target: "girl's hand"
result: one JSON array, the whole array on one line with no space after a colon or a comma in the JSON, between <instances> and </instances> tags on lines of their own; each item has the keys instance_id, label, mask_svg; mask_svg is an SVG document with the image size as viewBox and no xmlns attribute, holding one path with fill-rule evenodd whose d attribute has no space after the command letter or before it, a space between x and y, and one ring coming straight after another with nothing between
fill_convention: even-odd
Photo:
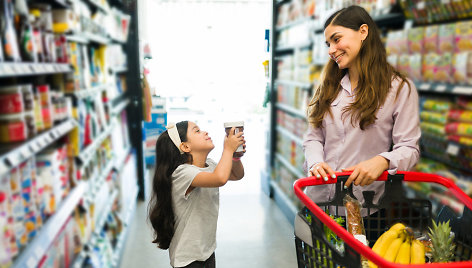
<instances>
[{"instance_id":1,"label":"girl's hand","mask_svg":"<svg viewBox=\"0 0 472 268\"><path fill-rule=\"evenodd\" d=\"M325 162L321 162L312 166L309 171L309 175L314 176L319 179L322 178L326 181L328 180L328 176L333 177L331 178L336 178L335 174L331 167L326 163Z\"/></svg>"},{"instance_id":2,"label":"girl's hand","mask_svg":"<svg viewBox=\"0 0 472 268\"><path fill-rule=\"evenodd\" d=\"M227 136L225 136L224 143L224 149L233 152L235 152L238 147L244 143L243 131L235 134L234 135L235 129L233 126Z\"/></svg>"},{"instance_id":3,"label":"girl's hand","mask_svg":"<svg viewBox=\"0 0 472 268\"><path fill-rule=\"evenodd\" d=\"M372 183L377 180L380 175L386 170L388 169L389 165L389 161L381 156L376 156L368 160L363 161L353 166L341 170L344 171L352 171L352 173L349 177L345 184L344 188L348 188L352 182L357 186L363 186L368 185Z\"/></svg>"}]
</instances>

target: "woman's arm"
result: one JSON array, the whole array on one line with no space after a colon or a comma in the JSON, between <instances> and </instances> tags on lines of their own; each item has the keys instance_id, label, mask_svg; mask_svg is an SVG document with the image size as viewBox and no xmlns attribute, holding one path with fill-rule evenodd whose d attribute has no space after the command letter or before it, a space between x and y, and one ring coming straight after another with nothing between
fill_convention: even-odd
<instances>
[{"instance_id":1,"label":"woman's arm","mask_svg":"<svg viewBox=\"0 0 472 268\"><path fill-rule=\"evenodd\" d=\"M310 168L316 164L324 162L324 142L325 138L322 129L312 127L310 124L309 127L303 138L303 148L305 156L304 170L308 173Z\"/></svg>"}]
</instances>

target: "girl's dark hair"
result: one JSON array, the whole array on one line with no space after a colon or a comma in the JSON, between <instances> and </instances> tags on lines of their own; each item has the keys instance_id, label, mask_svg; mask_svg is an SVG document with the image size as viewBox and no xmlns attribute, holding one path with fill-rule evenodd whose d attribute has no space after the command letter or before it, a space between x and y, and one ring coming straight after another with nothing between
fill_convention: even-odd
<instances>
[{"instance_id":1,"label":"girl's dark hair","mask_svg":"<svg viewBox=\"0 0 472 268\"><path fill-rule=\"evenodd\" d=\"M358 31L363 24L368 25L368 35L361 45L357 60L355 64L359 73L359 79L355 101L343 110L343 114L346 112L352 112L351 123L354 127L354 122L357 122L362 130L376 121L376 114L378 109L385 101L391 87L392 79L399 79L401 82L397 93L397 97L405 82L411 89L410 84L404 75L399 72L391 65L387 61L386 51L380 39L380 33L375 23L369 14L362 7L356 6L351 6L343 9L336 12L328 18L324 25L324 30L330 25L340 26ZM331 104L337 97L341 89L340 82L347 71L346 69L340 69L332 59L325 66L323 71L321 84L316 89L314 95L309 105L308 114L308 122L317 128L322 127L322 121L327 113L332 117L331 108Z\"/></svg>"},{"instance_id":2,"label":"girl's dark hair","mask_svg":"<svg viewBox=\"0 0 472 268\"><path fill-rule=\"evenodd\" d=\"M174 226L175 220L174 215L172 195L172 174L178 166L192 161L191 155L187 153L181 154L179 150L170 138L167 130L159 136L156 145L156 161L155 172L152 184L152 189L151 198L148 207L148 217L154 231L154 238L152 243L156 243L159 248L164 249L168 249L174 233ZM187 142L187 137L188 121L183 121L176 124L179 135L182 142Z\"/></svg>"}]
</instances>

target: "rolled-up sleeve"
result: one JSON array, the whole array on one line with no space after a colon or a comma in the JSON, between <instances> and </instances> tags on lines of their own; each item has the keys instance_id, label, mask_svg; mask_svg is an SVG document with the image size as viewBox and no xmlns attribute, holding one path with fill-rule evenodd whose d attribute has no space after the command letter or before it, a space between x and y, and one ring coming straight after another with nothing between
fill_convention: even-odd
<instances>
[{"instance_id":1,"label":"rolled-up sleeve","mask_svg":"<svg viewBox=\"0 0 472 268\"><path fill-rule=\"evenodd\" d=\"M304 170L307 174L309 168L315 164L320 162L324 162L324 142L325 140L323 132L321 128L314 128L310 125L307 131L304 136L303 141L303 146L305 157Z\"/></svg>"},{"instance_id":2,"label":"rolled-up sleeve","mask_svg":"<svg viewBox=\"0 0 472 268\"><path fill-rule=\"evenodd\" d=\"M411 81L411 91L406 83L400 92L394 104L393 118L394 122L392 133L392 138L393 146L392 151L382 153L379 155L389 160L389 174L394 174L398 171L406 171L415 166L420 156L419 144L419 140L421 136L419 113L419 109L418 94L414 85Z\"/></svg>"}]
</instances>

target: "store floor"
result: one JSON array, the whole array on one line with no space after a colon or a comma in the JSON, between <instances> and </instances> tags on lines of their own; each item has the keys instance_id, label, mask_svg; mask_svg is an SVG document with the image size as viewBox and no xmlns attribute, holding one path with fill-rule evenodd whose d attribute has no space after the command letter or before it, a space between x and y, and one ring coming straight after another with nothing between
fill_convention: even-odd
<instances>
[{"instance_id":1,"label":"store floor","mask_svg":"<svg viewBox=\"0 0 472 268\"><path fill-rule=\"evenodd\" d=\"M260 191L260 170L264 162L265 144L264 132L261 127L261 121L253 116L245 120L245 135L247 142L247 152L243 159L243 163L245 167L245 177L240 181L228 183L220 189L220 205L217 236L216 260L218 268L249 268L253 267L270 268L287 268L296 267L296 259L292 225L282 213L273 200ZM134 219L131 224L121 264L121 268L142 267L170 267L168 252L159 249L151 243L152 237L150 226L146 220L146 214L147 202L138 202ZM218 149L222 144L222 135L223 131L221 122L206 122L195 120L204 129L208 131ZM217 160L222 148L212 158Z\"/></svg>"}]
</instances>

